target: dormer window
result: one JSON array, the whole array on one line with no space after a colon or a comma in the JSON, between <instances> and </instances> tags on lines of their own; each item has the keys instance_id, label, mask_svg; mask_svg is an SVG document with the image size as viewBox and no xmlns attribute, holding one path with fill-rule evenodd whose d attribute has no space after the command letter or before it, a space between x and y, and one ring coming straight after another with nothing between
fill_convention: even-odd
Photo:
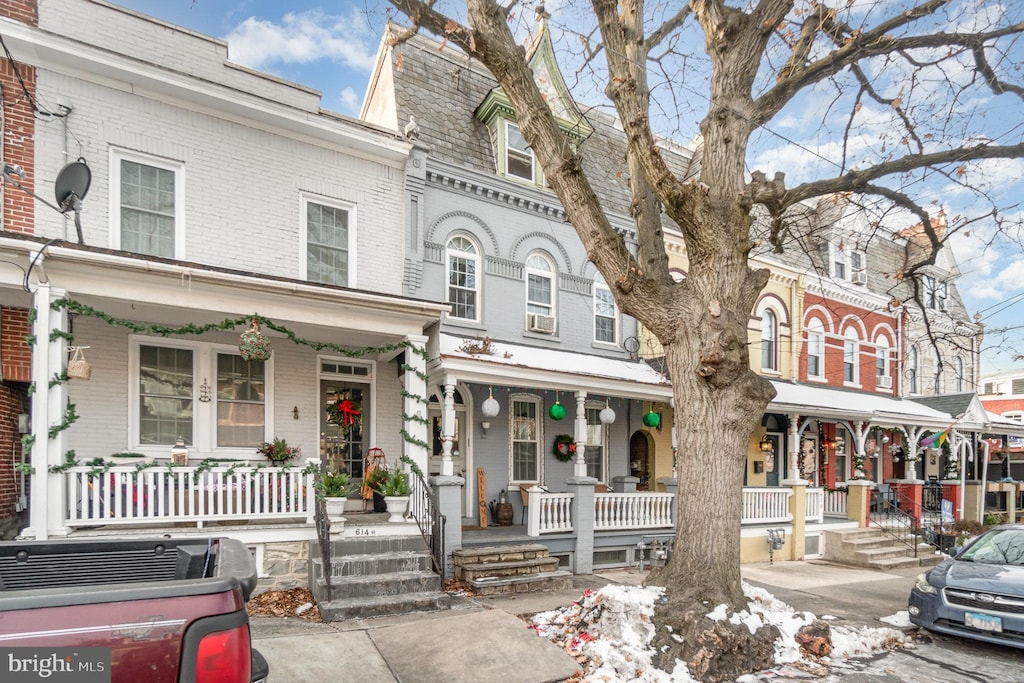
<instances>
[{"instance_id":1,"label":"dormer window","mask_svg":"<svg viewBox=\"0 0 1024 683\"><path fill-rule=\"evenodd\" d=\"M832 274L835 280L847 281L861 285L866 284L866 252L859 250L846 248L842 242L833 246L832 253Z\"/></svg>"},{"instance_id":2,"label":"dormer window","mask_svg":"<svg viewBox=\"0 0 1024 683\"><path fill-rule=\"evenodd\" d=\"M947 283L940 281L936 278L931 276L924 276L925 298L925 304L928 309L945 312L948 294L948 288Z\"/></svg>"},{"instance_id":3,"label":"dormer window","mask_svg":"<svg viewBox=\"0 0 1024 683\"><path fill-rule=\"evenodd\" d=\"M515 177L531 182L535 180L533 151L529 147L518 126L513 122L505 121L505 169L507 175Z\"/></svg>"}]
</instances>

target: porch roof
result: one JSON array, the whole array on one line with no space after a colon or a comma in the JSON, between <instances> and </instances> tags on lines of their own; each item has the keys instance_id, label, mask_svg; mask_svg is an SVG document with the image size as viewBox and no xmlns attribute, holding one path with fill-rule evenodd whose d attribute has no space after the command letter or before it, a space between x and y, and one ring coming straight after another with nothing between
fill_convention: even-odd
<instances>
[{"instance_id":1,"label":"porch roof","mask_svg":"<svg viewBox=\"0 0 1024 683\"><path fill-rule=\"evenodd\" d=\"M669 401L672 395L671 385L666 377L649 366L641 362L493 341L494 354L471 354L459 349L466 339L441 332L438 341L442 367L451 380L503 385L510 384L565 391L582 390L599 394L644 400Z\"/></svg>"},{"instance_id":2,"label":"porch roof","mask_svg":"<svg viewBox=\"0 0 1024 683\"><path fill-rule=\"evenodd\" d=\"M1013 436L1024 436L1024 423L1011 419L990 411L986 411L989 421L989 426L987 431L991 433L1002 434Z\"/></svg>"},{"instance_id":3,"label":"porch roof","mask_svg":"<svg viewBox=\"0 0 1024 683\"><path fill-rule=\"evenodd\" d=\"M952 419L950 415L908 399L897 398L856 391L804 384L793 381L771 380L778 394L769 405L767 412L795 413L803 416L843 419L866 420L877 424L892 425L912 424L924 427L946 427Z\"/></svg>"}]
</instances>

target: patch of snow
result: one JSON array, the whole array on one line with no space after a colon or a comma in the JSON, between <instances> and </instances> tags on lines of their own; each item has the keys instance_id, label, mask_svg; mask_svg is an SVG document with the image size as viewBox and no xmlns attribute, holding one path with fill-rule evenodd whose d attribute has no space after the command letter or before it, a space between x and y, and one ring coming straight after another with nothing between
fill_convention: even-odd
<instances>
[{"instance_id":1,"label":"patch of snow","mask_svg":"<svg viewBox=\"0 0 1024 683\"><path fill-rule=\"evenodd\" d=\"M901 610L894 614L887 617L881 617L880 619L883 623L887 623L896 628L908 628L913 627L913 625L909 618L909 612L906 610Z\"/></svg>"}]
</instances>

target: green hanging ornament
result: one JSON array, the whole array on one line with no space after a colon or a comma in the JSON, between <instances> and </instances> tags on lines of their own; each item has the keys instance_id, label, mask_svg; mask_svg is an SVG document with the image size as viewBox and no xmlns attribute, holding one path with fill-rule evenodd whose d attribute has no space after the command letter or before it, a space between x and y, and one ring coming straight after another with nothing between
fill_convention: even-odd
<instances>
[{"instance_id":1,"label":"green hanging ornament","mask_svg":"<svg viewBox=\"0 0 1024 683\"><path fill-rule=\"evenodd\" d=\"M652 428L656 428L660 425L661 419L660 415L652 410L643 415L642 421L645 426Z\"/></svg>"},{"instance_id":2,"label":"green hanging ornament","mask_svg":"<svg viewBox=\"0 0 1024 683\"><path fill-rule=\"evenodd\" d=\"M247 361L265 361L269 359L272 353L270 344L270 340L259 331L258 322L253 320L250 328L242 333L240 337L239 349L241 357Z\"/></svg>"},{"instance_id":3,"label":"green hanging ornament","mask_svg":"<svg viewBox=\"0 0 1024 683\"><path fill-rule=\"evenodd\" d=\"M559 421L565 418L566 413L565 409L559 402L556 397L556 402L550 407L548 412L549 416L552 420Z\"/></svg>"}]
</instances>

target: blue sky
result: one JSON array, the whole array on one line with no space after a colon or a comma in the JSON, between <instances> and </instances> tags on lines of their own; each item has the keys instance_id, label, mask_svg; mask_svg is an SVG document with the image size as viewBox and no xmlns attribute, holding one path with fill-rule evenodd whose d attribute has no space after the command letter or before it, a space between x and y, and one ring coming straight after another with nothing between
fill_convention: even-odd
<instances>
[{"instance_id":1,"label":"blue sky","mask_svg":"<svg viewBox=\"0 0 1024 683\"><path fill-rule=\"evenodd\" d=\"M324 108L353 116L358 114L383 27L392 8L382 0L114 0L117 4L199 32L227 40L232 61L320 90ZM1014 241L997 238L983 222L953 242L954 253L962 275L957 285L971 315L980 311L988 330L1010 328L1006 334L987 334L982 359L982 373L1024 365L1012 356L1024 353L1024 253L1021 248L1024 238ZM835 141L819 141L807 130L821 131L822 127L806 124L820 120L811 105L774 120L771 133L761 133L753 161L770 175L777 170L786 170L792 186L802 172L824 171L822 161L834 157ZM971 170L998 193L1011 186L1018 197L1024 193L1019 180L1024 177L1024 161L993 163ZM998 124L1005 117L1005 128L1019 139L1019 109L1004 109L999 101L976 103L979 112ZM972 209L969 205L957 206L956 188L935 186L921 199L925 204L940 202L949 215ZM694 122L703 115L698 102L687 118ZM546 1L547 10L557 13L559 0ZM1019 218L1023 213L1018 203L1013 210ZM686 139L694 130L682 132L681 139ZM809 159L807 149L816 150Z\"/></svg>"}]
</instances>

